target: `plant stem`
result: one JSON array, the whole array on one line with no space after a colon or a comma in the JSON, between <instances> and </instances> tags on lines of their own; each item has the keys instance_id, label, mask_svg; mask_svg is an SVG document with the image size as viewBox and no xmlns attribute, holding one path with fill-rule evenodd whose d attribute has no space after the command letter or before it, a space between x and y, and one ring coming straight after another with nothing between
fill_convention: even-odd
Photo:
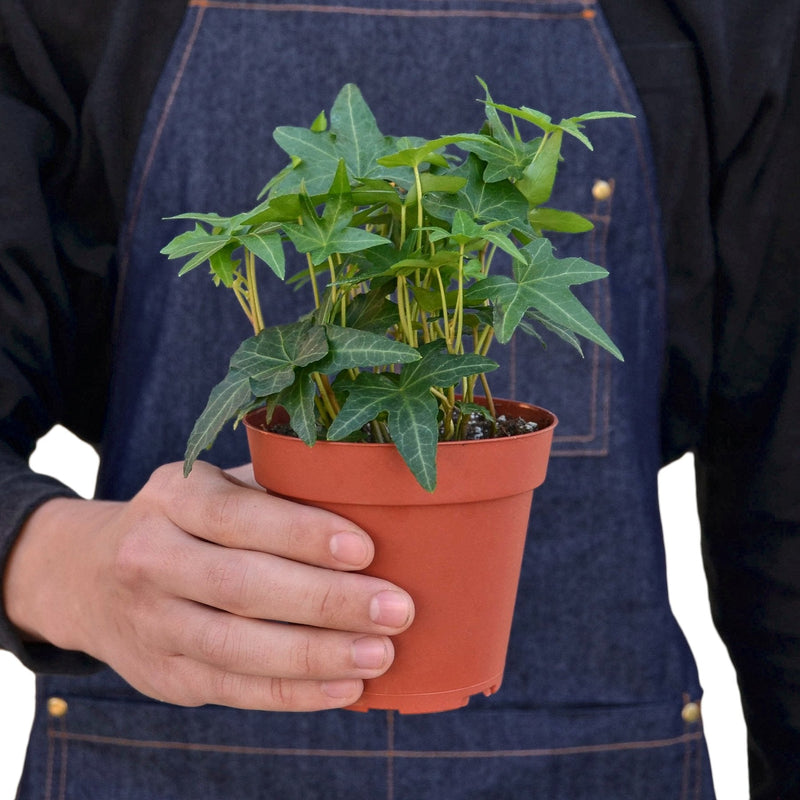
<instances>
[{"instance_id":1,"label":"plant stem","mask_svg":"<svg viewBox=\"0 0 800 800\"><path fill-rule=\"evenodd\" d=\"M247 294L246 289L243 289L241 285L245 280L237 273L235 280L232 287L235 296L248 320L253 328L255 333L258 333L257 327L255 322L246 296Z\"/></svg>"},{"instance_id":2,"label":"plant stem","mask_svg":"<svg viewBox=\"0 0 800 800\"><path fill-rule=\"evenodd\" d=\"M496 419L496 410L488 381L485 374L481 373L479 376L484 392L488 409L493 418Z\"/></svg>"},{"instance_id":3,"label":"plant stem","mask_svg":"<svg viewBox=\"0 0 800 800\"><path fill-rule=\"evenodd\" d=\"M441 303L442 301L442 310L444 329L444 336L448 352L453 354L454 350L451 335L451 328L450 321L448 316L446 294L445 287L438 268L435 272L439 288Z\"/></svg>"},{"instance_id":4,"label":"plant stem","mask_svg":"<svg viewBox=\"0 0 800 800\"><path fill-rule=\"evenodd\" d=\"M423 213L422 188L419 166L415 164L413 168L417 195L417 225L418 231L417 246L418 250L422 250L422 240L423 234L422 230L424 218Z\"/></svg>"},{"instance_id":5,"label":"plant stem","mask_svg":"<svg viewBox=\"0 0 800 800\"><path fill-rule=\"evenodd\" d=\"M487 326L479 338L474 351L481 355L485 356L487 355L494 336L494 331L492 327Z\"/></svg>"},{"instance_id":6,"label":"plant stem","mask_svg":"<svg viewBox=\"0 0 800 800\"><path fill-rule=\"evenodd\" d=\"M247 293L251 315L251 320L255 333L257 334L264 330L264 322L258 294L255 267L255 257L251 250L245 249L246 278L247 284Z\"/></svg>"},{"instance_id":7,"label":"plant stem","mask_svg":"<svg viewBox=\"0 0 800 800\"><path fill-rule=\"evenodd\" d=\"M316 372L312 374L313 379L316 384L319 391L319 395L324 406L324 410L328 416L328 427L336 417L340 409L339 408L329 382L326 375Z\"/></svg>"},{"instance_id":8,"label":"plant stem","mask_svg":"<svg viewBox=\"0 0 800 800\"><path fill-rule=\"evenodd\" d=\"M463 334L464 272L465 247L462 243L459 248L458 279L458 287L456 305L454 312L455 322L456 327L454 345L456 353L463 353L463 344L462 340Z\"/></svg>"},{"instance_id":9,"label":"plant stem","mask_svg":"<svg viewBox=\"0 0 800 800\"><path fill-rule=\"evenodd\" d=\"M328 262L331 281L331 307L335 306L337 294L336 283L337 278L336 269L336 264L332 255L328 257Z\"/></svg>"},{"instance_id":10,"label":"plant stem","mask_svg":"<svg viewBox=\"0 0 800 800\"><path fill-rule=\"evenodd\" d=\"M384 426L377 420L372 420L370 423L370 427L374 441L377 443L386 443L388 439L387 438Z\"/></svg>"},{"instance_id":11,"label":"plant stem","mask_svg":"<svg viewBox=\"0 0 800 800\"><path fill-rule=\"evenodd\" d=\"M307 253L306 256L311 284L314 298L315 306L318 310L320 306L320 298L319 291L316 279L315 270L310 254Z\"/></svg>"},{"instance_id":12,"label":"plant stem","mask_svg":"<svg viewBox=\"0 0 800 800\"><path fill-rule=\"evenodd\" d=\"M413 347L417 346L416 338L414 334L413 325L413 320L410 313L410 299L408 289L408 283L405 277L401 275L397 280L397 292L398 310L402 334L406 343Z\"/></svg>"}]
</instances>

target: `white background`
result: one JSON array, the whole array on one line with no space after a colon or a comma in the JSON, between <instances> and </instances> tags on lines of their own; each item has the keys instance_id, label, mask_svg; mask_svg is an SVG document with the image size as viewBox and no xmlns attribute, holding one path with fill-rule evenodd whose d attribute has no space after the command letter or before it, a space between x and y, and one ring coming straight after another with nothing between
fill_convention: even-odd
<instances>
[{"instance_id":1,"label":"white background","mask_svg":"<svg viewBox=\"0 0 800 800\"><path fill-rule=\"evenodd\" d=\"M692 460L688 456L661 472L659 487L665 535L670 596L674 611L694 651L704 688L703 715L718 800L748 800L745 733L733 671L724 648L711 623L705 582L700 557L699 534L694 497ZM12 800L23 760L25 743L32 719L33 677L7 652L0 652L0 800ZM86 497L92 494L98 460L92 450L58 427L42 440L31 462L34 469L56 476Z\"/></svg>"}]
</instances>

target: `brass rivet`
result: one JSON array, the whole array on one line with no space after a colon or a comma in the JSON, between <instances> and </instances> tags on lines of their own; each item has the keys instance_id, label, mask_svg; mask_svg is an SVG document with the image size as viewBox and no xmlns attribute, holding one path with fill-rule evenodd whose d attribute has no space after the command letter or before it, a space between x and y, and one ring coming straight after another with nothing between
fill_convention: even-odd
<instances>
[{"instance_id":1,"label":"brass rivet","mask_svg":"<svg viewBox=\"0 0 800 800\"><path fill-rule=\"evenodd\" d=\"M592 194L595 200L602 201L608 200L611 196L613 192L613 188L612 184L604 180L597 180L592 187Z\"/></svg>"},{"instance_id":2,"label":"brass rivet","mask_svg":"<svg viewBox=\"0 0 800 800\"><path fill-rule=\"evenodd\" d=\"M684 722L691 724L699 721L701 717L701 709L699 704L695 702L689 702L682 707L681 716Z\"/></svg>"},{"instance_id":3,"label":"brass rivet","mask_svg":"<svg viewBox=\"0 0 800 800\"><path fill-rule=\"evenodd\" d=\"M50 697L47 701L47 711L51 717L58 718L65 716L68 710L68 703L63 698L57 697Z\"/></svg>"}]
</instances>

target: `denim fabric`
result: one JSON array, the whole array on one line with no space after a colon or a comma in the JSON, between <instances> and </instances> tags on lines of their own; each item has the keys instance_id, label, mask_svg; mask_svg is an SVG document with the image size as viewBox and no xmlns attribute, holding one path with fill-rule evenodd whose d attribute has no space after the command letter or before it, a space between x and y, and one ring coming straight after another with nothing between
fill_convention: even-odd
<instances>
[{"instance_id":1,"label":"denim fabric","mask_svg":"<svg viewBox=\"0 0 800 800\"><path fill-rule=\"evenodd\" d=\"M428 716L342 712L301 715L265 714L216 708L180 709L144 699L109 671L89 677L48 677L39 680L39 704L20 798L393 798L537 798L575 800L713 797L701 722L682 719L681 708L701 695L693 659L669 609L657 498L659 377L662 354L664 289L656 202L645 125L633 88L596 3L561 0L371 0L357 5L326 0L286 4L193 0L156 94L140 145L123 242L115 369L98 495L123 500L135 493L157 465L182 458L187 433L247 327L234 301L198 270L182 279L157 251L186 225L162 219L185 210L234 212L246 207L286 158L269 137L275 124L308 125L347 80L359 84L385 133L435 135L479 127L484 117L475 73L486 79L496 100L537 107L557 118L595 109L632 110L638 120L596 122L589 131L595 153L569 140L554 207L580 208L597 223L592 234L558 242L560 255L581 255L609 267L611 278L580 293L625 353L624 365L589 345L583 360L561 343L518 338L498 356L506 369L493 382L495 393L551 407L560 417L548 479L535 498L504 684L497 695L476 698L463 710ZM263 290L267 324L293 318L309 301L268 279ZM242 430L223 433L208 458L224 467L248 460ZM56 694L69 702L66 716L48 718L45 699ZM612 181L615 190L608 200L593 200L594 180Z\"/></svg>"}]
</instances>

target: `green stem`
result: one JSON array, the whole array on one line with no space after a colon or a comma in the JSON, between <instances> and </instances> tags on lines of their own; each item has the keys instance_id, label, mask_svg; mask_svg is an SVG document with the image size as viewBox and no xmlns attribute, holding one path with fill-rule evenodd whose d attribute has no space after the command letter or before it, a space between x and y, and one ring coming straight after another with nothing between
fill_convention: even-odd
<instances>
[{"instance_id":1,"label":"green stem","mask_svg":"<svg viewBox=\"0 0 800 800\"><path fill-rule=\"evenodd\" d=\"M494 336L494 329L488 326L483 332L479 338L475 350L478 354L485 356L487 355Z\"/></svg>"},{"instance_id":2,"label":"green stem","mask_svg":"<svg viewBox=\"0 0 800 800\"><path fill-rule=\"evenodd\" d=\"M446 345L449 353L453 353L454 351L451 335L451 327L448 315L447 308L446 293L444 284L439 270L435 270L437 280L442 304L442 313Z\"/></svg>"},{"instance_id":3,"label":"green stem","mask_svg":"<svg viewBox=\"0 0 800 800\"><path fill-rule=\"evenodd\" d=\"M397 292L398 310L402 334L406 343L413 347L417 346L416 339L413 328L413 320L410 314L409 302L408 283L404 276L399 276L397 280Z\"/></svg>"},{"instance_id":4,"label":"green stem","mask_svg":"<svg viewBox=\"0 0 800 800\"><path fill-rule=\"evenodd\" d=\"M482 268L484 276L488 276L495 253L497 249L497 245L491 245L484 251L482 259Z\"/></svg>"},{"instance_id":5,"label":"green stem","mask_svg":"<svg viewBox=\"0 0 800 800\"><path fill-rule=\"evenodd\" d=\"M251 319L255 333L257 334L264 330L263 316L258 295L256 274L255 269L255 257L251 250L245 249L246 278L247 284L247 294L252 316Z\"/></svg>"},{"instance_id":6,"label":"green stem","mask_svg":"<svg viewBox=\"0 0 800 800\"><path fill-rule=\"evenodd\" d=\"M321 373L315 372L312 377L319 391L319 395L323 404L325 413L328 417L327 426L329 426L337 416L339 411L338 405L334 396L327 377ZM323 420L324 424L327 421Z\"/></svg>"},{"instance_id":7,"label":"green stem","mask_svg":"<svg viewBox=\"0 0 800 800\"><path fill-rule=\"evenodd\" d=\"M492 417L496 420L496 411L492 395L488 381L485 374L481 373L479 376L485 395L487 407Z\"/></svg>"},{"instance_id":8,"label":"green stem","mask_svg":"<svg viewBox=\"0 0 800 800\"><path fill-rule=\"evenodd\" d=\"M332 308L336 305L337 291L335 284L337 279L336 265L332 255L328 256L328 263L331 281L331 306Z\"/></svg>"},{"instance_id":9,"label":"green stem","mask_svg":"<svg viewBox=\"0 0 800 800\"><path fill-rule=\"evenodd\" d=\"M388 432L383 424L377 420L371 420L370 425L373 438L376 443L385 443L390 440Z\"/></svg>"},{"instance_id":10,"label":"green stem","mask_svg":"<svg viewBox=\"0 0 800 800\"><path fill-rule=\"evenodd\" d=\"M422 248L422 240L423 234L422 230L424 218L423 213L422 188L421 181L421 177L418 165L415 164L413 168L417 195L417 224L418 232L417 247L420 251Z\"/></svg>"},{"instance_id":11,"label":"green stem","mask_svg":"<svg viewBox=\"0 0 800 800\"><path fill-rule=\"evenodd\" d=\"M233 284L232 288L235 296L253 329L256 334L259 332L247 299L247 294L246 289L243 289L241 284L245 281L237 273L237 278Z\"/></svg>"},{"instance_id":12,"label":"green stem","mask_svg":"<svg viewBox=\"0 0 800 800\"><path fill-rule=\"evenodd\" d=\"M320 296L316 278L315 269L311 258L310 253L306 253L306 258L315 304L315 309L320 308ZM298 224L303 225L303 221L302 216L298 218Z\"/></svg>"},{"instance_id":13,"label":"green stem","mask_svg":"<svg viewBox=\"0 0 800 800\"><path fill-rule=\"evenodd\" d=\"M400 211L401 217L400 240L399 244L401 248L404 243L406 238L406 207L405 203L403 203Z\"/></svg>"},{"instance_id":14,"label":"green stem","mask_svg":"<svg viewBox=\"0 0 800 800\"><path fill-rule=\"evenodd\" d=\"M454 312L455 335L454 346L454 352L463 353L463 344L462 339L463 335L464 303L464 270L465 246L461 244L459 250L458 279L458 285L456 305Z\"/></svg>"},{"instance_id":15,"label":"green stem","mask_svg":"<svg viewBox=\"0 0 800 800\"><path fill-rule=\"evenodd\" d=\"M306 253L306 257L310 280L314 298L315 308L320 308L320 297L316 277L314 265L313 265L310 254Z\"/></svg>"}]
</instances>

